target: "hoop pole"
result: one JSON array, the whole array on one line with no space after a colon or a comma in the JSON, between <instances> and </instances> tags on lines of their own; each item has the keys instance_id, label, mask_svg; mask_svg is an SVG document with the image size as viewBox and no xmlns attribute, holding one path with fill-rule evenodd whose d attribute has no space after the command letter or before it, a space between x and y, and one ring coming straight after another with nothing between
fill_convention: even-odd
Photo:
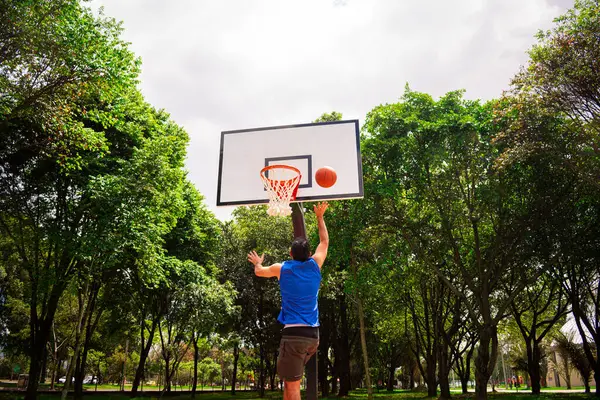
<instances>
[{"instance_id":1,"label":"hoop pole","mask_svg":"<svg viewBox=\"0 0 600 400\"><path fill-rule=\"evenodd\" d=\"M306 235L306 231L304 215L302 204L303 203L297 202L290 204L292 208L292 215L291 213L293 227L294 231L294 237L296 238L300 237L306 239L307 239Z\"/></svg>"},{"instance_id":2,"label":"hoop pole","mask_svg":"<svg viewBox=\"0 0 600 400\"><path fill-rule=\"evenodd\" d=\"M318 350L311 359L307 363L305 366L306 380L306 390L307 400L318 400L318 380L317 382L318 368L317 360ZM291 215L294 232L294 237L296 238L300 237L306 239L306 229L302 204L301 202L291 203L292 213Z\"/></svg>"}]
</instances>

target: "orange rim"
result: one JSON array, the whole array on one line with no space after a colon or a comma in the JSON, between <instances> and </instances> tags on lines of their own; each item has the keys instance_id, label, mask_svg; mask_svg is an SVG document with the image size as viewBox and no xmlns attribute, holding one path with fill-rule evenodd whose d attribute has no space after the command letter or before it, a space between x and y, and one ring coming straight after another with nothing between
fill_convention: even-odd
<instances>
[{"instance_id":1,"label":"orange rim","mask_svg":"<svg viewBox=\"0 0 600 400\"><path fill-rule=\"evenodd\" d=\"M272 190L273 189L278 186L284 186L288 185L297 179L297 183L294 188L290 200L294 200L296 197L301 177L301 173L299 169L292 166L280 164L274 164L262 168L260 172L261 178L269 182ZM294 172L298 175L296 177L289 179L271 179L266 176L267 172L271 170L275 170L278 169L286 169ZM281 198L278 191L276 190L273 192L277 193L277 196Z\"/></svg>"}]
</instances>

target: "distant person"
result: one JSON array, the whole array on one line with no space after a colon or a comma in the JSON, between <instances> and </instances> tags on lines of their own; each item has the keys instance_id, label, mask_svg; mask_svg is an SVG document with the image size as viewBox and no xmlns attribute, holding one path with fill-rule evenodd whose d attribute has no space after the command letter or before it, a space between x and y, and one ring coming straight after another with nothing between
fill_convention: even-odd
<instances>
[{"instance_id":1,"label":"distant person","mask_svg":"<svg viewBox=\"0 0 600 400\"><path fill-rule=\"evenodd\" d=\"M304 371L304 366L316 352L319 344L319 325L318 296L321 280L321 269L327 255L329 239L324 219L324 214L329 204L325 202L314 205L314 211L317 219L320 242L313 256L308 242L305 238L296 238L292 243L290 252L291 260L265 267L262 264L264 260L264 254L260 256L253 250L248 255L248 261L254 265L256 275L263 278L277 277L279 281L282 303L278 321L284 325L279 351L277 366L277 373L284 382L284 400L300 400L300 384Z\"/></svg>"}]
</instances>

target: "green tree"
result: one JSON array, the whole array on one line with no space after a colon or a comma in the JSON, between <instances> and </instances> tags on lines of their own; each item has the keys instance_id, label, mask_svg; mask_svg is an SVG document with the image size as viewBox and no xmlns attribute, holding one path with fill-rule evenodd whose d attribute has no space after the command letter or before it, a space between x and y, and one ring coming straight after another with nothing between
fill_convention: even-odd
<instances>
[{"instance_id":1,"label":"green tree","mask_svg":"<svg viewBox=\"0 0 600 400\"><path fill-rule=\"evenodd\" d=\"M600 29L600 4L595 0L576 0L573 8L555 20L555 25L551 30L538 32L537 43L529 52L530 58L527 66L514 77L512 84L514 94L525 96L536 103L537 107L568 116L576 125L574 134L579 140L579 147L570 147L576 159L562 161L578 172L590 184L597 185L598 160L600 151L598 140L600 132L600 100L598 96L600 89L600 75L599 71L600 47L597 40ZM523 136L526 141L531 136ZM593 165L594 169L588 169Z\"/></svg>"},{"instance_id":2,"label":"green tree","mask_svg":"<svg viewBox=\"0 0 600 400\"><path fill-rule=\"evenodd\" d=\"M496 362L497 352L497 327L511 301L525 287L526 281L509 281L510 276L520 276L521 265L516 260L516 247L527 232L519 228L524 225L518 204L520 197L494 168L496 150L492 145L493 130L490 106L462 99L462 92L451 92L436 101L426 94L416 93L407 89L400 103L380 106L369 113L365 126L368 134L364 142L365 162L377 181L377 187L373 194L378 208L383 211L385 227L397 233L409 246L413 256L430 267L430 274L436 274L462 302L478 334L479 345L475 362L478 399L487 398L486 386Z\"/></svg>"},{"instance_id":3,"label":"green tree","mask_svg":"<svg viewBox=\"0 0 600 400\"><path fill-rule=\"evenodd\" d=\"M204 279L205 272L203 268L192 261L183 261L173 257L165 257L161 266L166 273L166 279L160 287L160 295L159 300L164 313L158 321L158 335L160 340L161 352L164 362L164 391L171 392L171 384L184 357L189 351L191 339L187 328L190 322L188 312L187 301L193 286L201 284Z\"/></svg>"},{"instance_id":4,"label":"green tree","mask_svg":"<svg viewBox=\"0 0 600 400\"><path fill-rule=\"evenodd\" d=\"M203 386L207 383L211 385L215 382L221 371L220 365L210 357L206 357L199 363L198 370L201 377L201 385Z\"/></svg>"},{"instance_id":5,"label":"green tree","mask_svg":"<svg viewBox=\"0 0 600 400\"><path fill-rule=\"evenodd\" d=\"M264 206L247 207L239 207L233 212L234 220L222 225L222 240L218 264L222 281L229 280L238 294L235 304L240 310L239 318L233 322L236 331L249 348L257 350L258 360L258 386L260 395L264 397L265 385L268 376L274 383L280 326L277 320L281 305L277 280L267 280L256 277L252 267L247 260L248 251L255 250L260 254L265 253L265 263L275 263L289 258L290 245L293 239L290 219L269 217Z\"/></svg>"},{"instance_id":6,"label":"green tree","mask_svg":"<svg viewBox=\"0 0 600 400\"><path fill-rule=\"evenodd\" d=\"M76 253L86 226L90 195L85 190L91 176L100 174L101 158L106 155L110 146L102 132L86 126L81 117L86 114L88 119L97 119L99 106L115 102L125 88L133 86L138 72L138 63L123 41L119 40L120 28L113 20L95 16L76 1L45 2L35 1L25 3L3 2L0 8L0 46L2 50L0 74L0 163L3 175L0 185L0 230L11 242L13 251L19 254L20 268L28 273L26 295L30 310L30 341L28 351L31 357L30 377L27 398L34 398L41 372L42 360L59 299L77 270L84 262ZM114 112L104 112L103 117L114 118Z\"/></svg>"},{"instance_id":7,"label":"green tree","mask_svg":"<svg viewBox=\"0 0 600 400\"><path fill-rule=\"evenodd\" d=\"M562 284L572 304L576 323L583 339L583 348L594 371L595 378L600 380L600 362L592 350L600 344L600 329L595 316L600 301L597 289L597 263L599 206L597 201L599 194L600 149L599 144L600 122L600 75L598 65L600 48L597 43L600 27L600 4L594 0L577 0L573 9L557 19L554 29L538 33L538 43L530 50L530 62L513 80L512 89L505 97L497 113L505 123L498 139L505 147L501 159L503 166L520 166L531 171L533 178L523 183L531 186L537 198L544 198L547 207L539 207L538 215L544 222L538 229L538 254L552 266L556 280Z\"/></svg>"},{"instance_id":8,"label":"green tree","mask_svg":"<svg viewBox=\"0 0 600 400\"><path fill-rule=\"evenodd\" d=\"M216 255L219 232L217 222L212 213L207 209L202 197L189 181L185 181L183 188L184 211L174 227L164 238L164 246L166 253L182 261L189 261L206 267L206 271L200 273L185 285L173 287L169 282L162 281L156 286L154 281L139 280L135 282L139 296L131 303L130 310L136 315L140 328L140 360L132 386L132 396L136 393L144 373L146 360L150 351L157 328L163 316L169 311L167 307L169 303L164 301L165 287L171 288L177 293L188 293L182 298L187 302L179 304L181 312L185 311L197 317L188 320L197 324L199 331L192 339L192 344L196 345L201 334L208 334L207 329L217 322L212 317L217 310L224 311L223 318L227 313L214 302L205 304L201 302L215 298L208 296L216 290L221 295L224 302L228 302L232 294L229 289L215 286L217 284L210 276L214 274L212 264ZM197 307L191 305L192 300L197 302Z\"/></svg>"},{"instance_id":9,"label":"green tree","mask_svg":"<svg viewBox=\"0 0 600 400\"><path fill-rule=\"evenodd\" d=\"M549 274L542 274L539 280L528 285L522 293L514 299L511 305L512 314L525 342L526 347L528 371L531 382L532 394L539 394L541 390L541 381L543 376L541 372L541 364L543 360L543 353L542 342L558 322L562 326L566 320L569 302L559 282Z\"/></svg>"},{"instance_id":10,"label":"green tree","mask_svg":"<svg viewBox=\"0 0 600 400\"><path fill-rule=\"evenodd\" d=\"M593 369L581 345L574 343L572 337L562 334L556 335L556 344L557 350L561 353L561 357L571 365L579 372L584 384L586 393L591 393L590 384L590 380ZM570 373L568 371L569 366L567 366L566 374ZM570 387L570 379L568 383Z\"/></svg>"},{"instance_id":11,"label":"green tree","mask_svg":"<svg viewBox=\"0 0 600 400\"><path fill-rule=\"evenodd\" d=\"M327 222L331 240L327 261L322 271L323 283L319 299L321 329L319 351L319 379L323 397L329 392L327 367L329 363L329 347L333 348L332 391L336 392L337 380L339 376L339 388L338 397L347 396L351 388L351 332L352 306L356 304L356 315L358 320L362 357L368 394L372 397L372 389L367 342L365 304L368 288L367 280L361 279L362 284L358 284L360 269L364 261L359 255L368 253L368 249L363 254L359 246L352 245L363 233L365 217L363 201L353 201L340 204L332 204L327 214ZM324 113L314 122L332 122L342 120L343 115L335 110L330 113ZM312 238L318 240L317 225L313 223L308 227ZM356 222L348 225L348 221Z\"/></svg>"},{"instance_id":12,"label":"green tree","mask_svg":"<svg viewBox=\"0 0 600 400\"><path fill-rule=\"evenodd\" d=\"M91 201L87 204L91 213L85 216L85 229L80 237L80 245L73 256L81 261L78 271L80 306L73 364L78 360L85 336L90 337L97 322L93 318L101 283L111 276L128 261L134 263L138 274L147 278L159 279L161 273L160 264L154 261L162 252L162 237L172 229L182 211L183 162L187 137L183 130L168 120L168 114L155 112L141 104L147 112L146 120L136 127L147 135L131 153L131 158L117 163L112 169L112 174L94 176L89 184ZM85 365L85 351L79 366L80 377L84 375ZM79 394L83 388L79 383ZM68 374L74 371L70 366Z\"/></svg>"},{"instance_id":13,"label":"green tree","mask_svg":"<svg viewBox=\"0 0 600 400\"><path fill-rule=\"evenodd\" d=\"M182 293L182 302L187 305L184 308L184 316L188 321L187 329L191 337L191 342L194 349L194 375L192 383L192 397L195 397L197 382L198 363L200 360L200 352L199 339L205 338L217 331L231 316L238 311L234 306L235 293L231 284L220 284L213 276L204 276L201 282L194 283L187 288Z\"/></svg>"}]
</instances>

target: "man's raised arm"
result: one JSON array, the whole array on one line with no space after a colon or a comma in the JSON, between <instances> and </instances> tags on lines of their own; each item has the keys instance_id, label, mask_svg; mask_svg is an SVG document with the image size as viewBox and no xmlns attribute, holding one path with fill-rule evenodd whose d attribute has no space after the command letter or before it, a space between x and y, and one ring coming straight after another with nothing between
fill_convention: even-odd
<instances>
[{"instance_id":1,"label":"man's raised arm","mask_svg":"<svg viewBox=\"0 0 600 400\"><path fill-rule=\"evenodd\" d=\"M328 202L322 202L314 206L314 211L317 218L320 242L313 256L313 258L320 268L321 268L327 256L328 247L329 243L329 238L328 233L324 219L324 214L328 206Z\"/></svg>"},{"instance_id":2,"label":"man's raised arm","mask_svg":"<svg viewBox=\"0 0 600 400\"><path fill-rule=\"evenodd\" d=\"M281 264L277 263L267 267L261 266L264 261L264 253L260 257L255 251L251 251L248 255L248 261L254 265L254 271L256 276L268 278L272 277L276 277L279 279L280 276Z\"/></svg>"}]
</instances>

